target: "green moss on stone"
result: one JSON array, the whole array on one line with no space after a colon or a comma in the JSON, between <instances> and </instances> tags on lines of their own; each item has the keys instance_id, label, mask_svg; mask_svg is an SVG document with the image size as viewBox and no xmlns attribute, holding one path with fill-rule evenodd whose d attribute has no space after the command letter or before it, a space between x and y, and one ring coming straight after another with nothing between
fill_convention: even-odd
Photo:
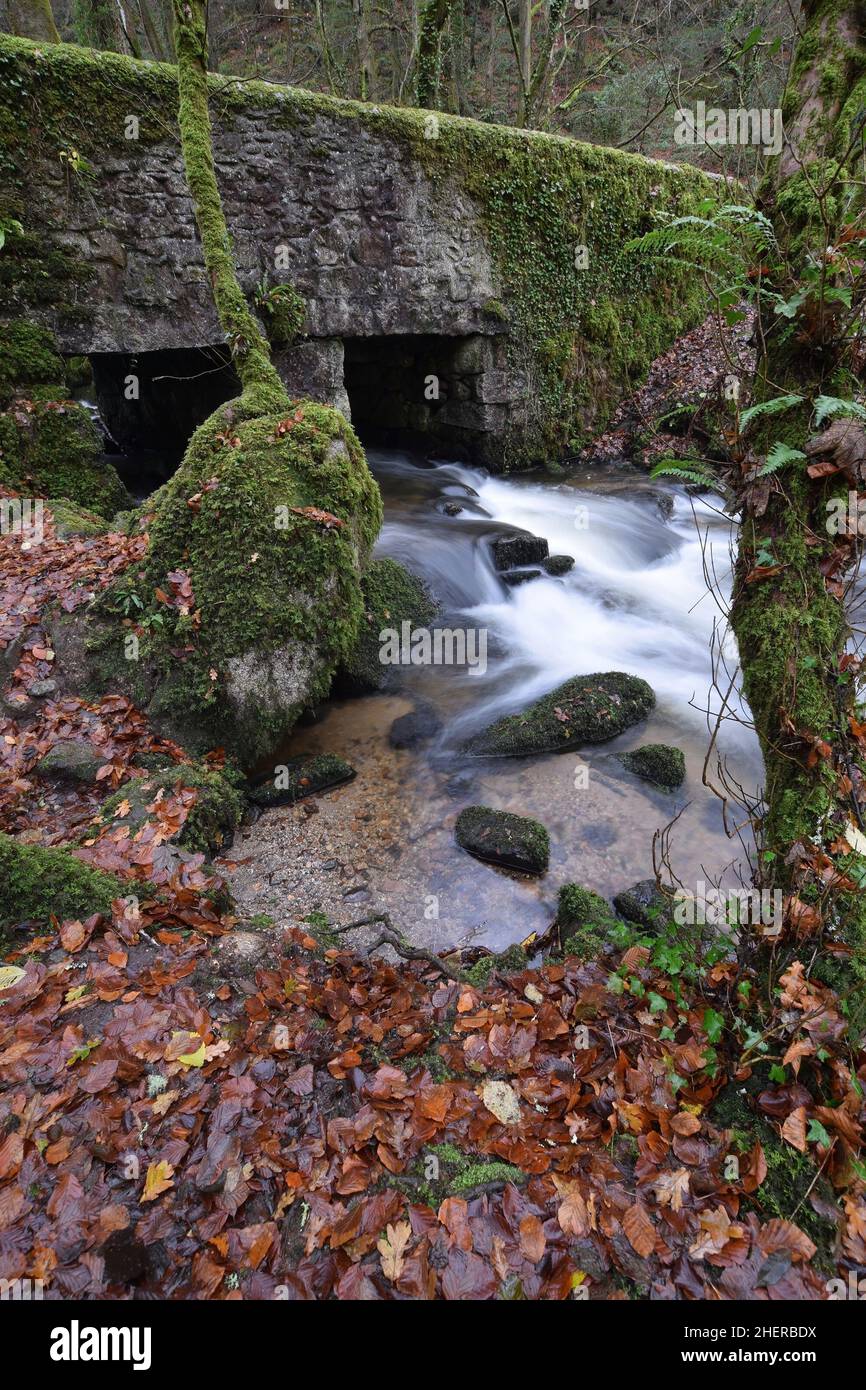
<instances>
[{"instance_id":1,"label":"green moss on stone","mask_svg":"<svg viewBox=\"0 0 866 1390\"><path fill-rule=\"evenodd\" d=\"M59 390L65 382L65 365L57 350L53 335L45 328L22 319L0 322L0 404L7 404L13 395L27 395L29 387L52 385Z\"/></svg>"},{"instance_id":2,"label":"green moss on stone","mask_svg":"<svg viewBox=\"0 0 866 1390\"><path fill-rule=\"evenodd\" d=\"M308 402L281 415L255 416L255 403L246 395L220 409L195 432L179 470L157 495L149 549L141 570L107 593L101 610L126 615L134 588L146 630L139 666L148 670L153 693L142 692L150 714L195 751L221 743L249 766L275 751L303 709L327 695L334 669L353 649L362 616L360 577L381 523L381 500L354 432L338 411ZM178 573L189 577L193 596L186 614L156 597L157 588L168 596ZM121 658L124 630L116 627L117 660L105 667L119 680L135 678Z\"/></svg>"},{"instance_id":3,"label":"green moss on stone","mask_svg":"<svg viewBox=\"0 0 866 1390\"><path fill-rule=\"evenodd\" d=\"M358 636L350 654L339 672L338 686L355 692L382 689L392 668L380 662L381 632L387 627L400 631L405 620L415 628L429 625L436 613L436 606L423 582L395 560L385 557L372 559L362 578L363 615Z\"/></svg>"},{"instance_id":4,"label":"green moss on stone","mask_svg":"<svg viewBox=\"0 0 866 1390\"><path fill-rule=\"evenodd\" d=\"M616 916L606 900L593 891L573 883L562 885L559 894L556 921L564 955L577 957L582 960L594 959L600 955L609 936L610 928L616 924Z\"/></svg>"},{"instance_id":5,"label":"green moss on stone","mask_svg":"<svg viewBox=\"0 0 866 1390\"><path fill-rule=\"evenodd\" d=\"M354 778L356 772L344 758L334 754L320 754L314 756L297 758L276 766L266 779L258 780L249 793L250 800L264 808L297 802L305 797L330 789Z\"/></svg>"},{"instance_id":6,"label":"green moss on stone","mask_svg":"<svg viewBox=\"0 0 866 1390\"><path fill-rule=\"evenodd\" d=\"M620 761L627 769L645 780L652 782L665 790L672 790L681 785L685 777L686 769L684 756L681 750L665 744L646 744L632 751L618 755Z\"/></svg>"},{"instance_id":7,"label":"green moss on stone","mask_svg":"<svg viewBox=\"0 0 866 1390\"><path fill-rule=\"evenodd\" d=\"M59 919L84 918L94 913L110 914L112 899L122 896L127 890L119 880L85 864L66 849L21 844L13 837L0 833L0 881L3 885L0 909L0 926L26 922L47 924L52 915Z\"/></svg>"},{"instance_id":8,"label":"green moss on stone","mask_svg":"<svg viewBox=\"0 0 866 1390\"><path fill-rule=\"evenodd\" d=\"M586 743L597 743L611 739L647 716L656 702L651 686L641 679L616 671L572 678L518 714L500 719L470 741L468 751L475 756L515 756L564 751Z\"/></svg>"},{"instance_id":9,"label":"green moss on stone","mask_svg":"<svg viewBox=\"0 0 866 1390\"><path fill-rule=\"evenodd\" d=\"M550 845L548 832L543 825L533 819L483 806L470 806L461 811L455 825L455 838L461 848L483 860L529 873L543 873L548 866Z\"/></svg>"},{"instance_id":10,"label":"green moss on stone","mask_svg":"<svg viewBox=\"0 0 866 1390\"><path fill-rule=\"evenodd\" d=\"M115 821L128 827L133 835L149 817L148 807L162 794L169 795L181 789L193 788L198 796L174 842L192 853L216 854L228 845L243 816L245 804L241 788L243 777L229 766L219 768L200 762L175 765L171 768L137 777L125 783L104 802L99 811L96 824L104 826ZM130 809L122 817L116 813L127 802Z\"/></svg>"}]
</instances>

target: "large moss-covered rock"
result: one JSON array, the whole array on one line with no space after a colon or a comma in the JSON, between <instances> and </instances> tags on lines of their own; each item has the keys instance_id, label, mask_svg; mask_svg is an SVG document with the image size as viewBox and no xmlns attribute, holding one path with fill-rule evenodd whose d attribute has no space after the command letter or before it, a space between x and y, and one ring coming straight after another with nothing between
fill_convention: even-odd
<instances>
[{"instance_id":1,"label":"large moss-covered rock","mask_svg":"<svg viewBox=\"0 0 866 1390\"><path fill-rule=\"evenodd\" d=\"M663 893L657 886L655 879L645 879L634 884L614 897L614 905L619 914L628 921L644 927L659 930L673 922L673 890L668 894Z\"/></svg>"},{"instance_id":2,"label":"large moss-covered rock","mask_svg":"<svg viewBox=\"0 0 866 1390\"><path fill-rule=\"evenodd\" d=\"M334 670L352 652L362 618L361 576L381 523L381 498L354 432L339 412L307 401L276 415L251 415L254 406L244 398L221 407L195 432L179 470L156 496L148 550L141 568L126 574L98 603L101 630L92 629L90 657L98 663L101 681L128 689L158 726L196 752L220 744L249 766L274 751L303 710L327 695ZM138 660L126 659L129 615L136 619L139 639Z\"/></svg>"},{"instance_id":3,"label":"large moss-covered rock","mask_svg":"<svg viewBox=\"0 0 866 1390\"><path fill-rule=\"evenodd\" d=\"M572 678L519 713L498 720L473 738L467 749L474 756L517 756L562 751L587 743L598 743L611 739L648 716L655 703L655 696L650 686L643 679L618 672L609 672Z\"/></svg>"},{"instance_id":4,"label":"large moss-covered rock","mask_svg":"<svg viewBox=\"0 0 866 1390\"><path fill-rule=\"evenodd\" d=\"M110 914L112 899L123 896L126 890L123 884L112 876L90 867L65 849L26 845L0 832L0 881L4 887L0 899L0 926L29 921L46 924L52 915L61 920L68 918L84 918L96 912Z\"/></svg>"},{"instance_id":5,"label":"large moss-covered rock","mask_svg":"<svg viewBox=\"0 0 866 1390\"><path fill-rule=\"evenodd\" d=\"M102 440L85 407L69 400L64 361L57 351L53 336L45 329L20 319L0 323L0 446L0 483L28 495L64 499L108 519L131 500L112 465L102 457Z\"/></svg>"},{"instance_id":6,"label":"large moss-covered rock","mask_svg":"<svg viewBox=\"0 0 866 1390\"><path fill-rule=\"evenodd\" d=\"M458 817L455 827L455 837L461 848L481 859L526 873L539 874L546 870L549 860L549 836L545 827L533 819L483 806L472 806L464 809Z\"/></svg>"},{"instance_id":7,"label":"large moss-covered rock","mask_svg":"<svg viewBox=\"0 0 866 1390\"><path fill-rule=\"evenodd\" d=\"M428 626L436 612L436 605L423 582L398 562L387 557L372 560L362 578L363 615L357 640L337 676L337 690L347 693L363 693L384 688L394 668L382 663L379 658L382 641L379 634L385 629L393 627L399 634L403 622L408 622L414 627Z\"/></svg>"}]
</instances>

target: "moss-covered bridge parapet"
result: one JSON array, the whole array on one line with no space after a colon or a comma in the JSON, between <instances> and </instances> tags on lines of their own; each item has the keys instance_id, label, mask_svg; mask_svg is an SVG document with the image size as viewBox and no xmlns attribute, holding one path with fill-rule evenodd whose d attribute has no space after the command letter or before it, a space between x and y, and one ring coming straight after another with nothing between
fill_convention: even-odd
<instances>
[{"instance_id":1,"label":"moss-covered bridge parapet","mask_svg":"<svg viewBox=\"0 0 866 1390\"><path fill-rule=\"evenodd\" d=\"M654 209L685 210L711 190L700 173L573 141L431 113L354 103L281 86L214 75L210 82L218 172L243 287L261 307L275 284L290 281L306 299L308 345L285 358L299 388L340 396L344 348L359 381L376 378L374 345L396 337L403 347L383 359L394 375L390 421L480 438L550 456L600 426L627 384L703 309L699 285L665 280L623 250L627 240L649 227ZM182 168L176 118L175 69L78 48L1 38L0 51L0 219L17 220L0 255L0 315L36 317L53 326L66 353L141 353L221 342ZM425 378L440 376L440 398L430 400Z\"/></svg>"}]
</instances>

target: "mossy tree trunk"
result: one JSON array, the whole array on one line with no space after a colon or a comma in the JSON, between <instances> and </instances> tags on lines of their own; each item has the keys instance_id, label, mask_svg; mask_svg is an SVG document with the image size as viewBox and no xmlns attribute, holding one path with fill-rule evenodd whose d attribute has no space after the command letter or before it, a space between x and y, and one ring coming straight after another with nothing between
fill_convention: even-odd
<instances>
[{"instance_id":1,"label":"mossy tree trunk","mask_svg":"<svg viewBox=\"0 0 866 1390\"><path fill-rule=\"evenodd\" d=\"M855 560L855 546L829 534L827 502L857 483L847 471L829 472L835 451L831 433L810 444L814 400L821 394L850 398L853 394L852 337L864 298L864 278L858 262L862 224L864 163L862 112L866 101L866 4L808 0L802 6L799 41L783 106L786 148L771 164L759 195L759 207L771 219L779 245L767 287L787 301L801 297L794 319L778 314L765 298L759 321L760 348L754 400L769 401L791 393L803 399L785 410L756 419L738 484L742 519L731 616L740 651L744 685L764 755L766 813L761 827L763 883L784 890L786 942L819 947L829 926L841 927L856 953L866 938L866 915L849 874L853 861L842 837L847 824L862 828L866 799L862 745L858 743L853 672L844 650L850 635L843 579ZM764 483L755 480L755 470L777 440L800 452ZM826 473L810 476L806 467L824 456ZM851 446L860 427L850 420Z\"/></svg>"},{"instance_id":2,"label":"mossy tree trunk","mask_svg":"<svg viewBox=\"0 0 866 1390\"><path fill-rule=\"evenodd\" d=\"M450 17L453 0L426 0L421 16L416 59L416 100L419 107L430 108L438 105L441 68L441 52L443 35Z\"/></svg>"},{"instance_id":3,"label":"mossy tree trunk","mask_svg":"<svg viewBox=\"0 0 866 1390\"><path fill-rule=\"evenodd\" d=\"M231 243L215 173L207 81L207 0L174 0L174 33L179 85L179 121L185 170L217 312L243 386L244 396L263 412L277 407L288 398L272 362L269 345L248 305L237 278Z\"/></svg>"},{"instance_id":4,"label":"mossy tree trunk","mask_svg":"<svg viewBox=\"0 0 866 1390\"><path fill-rule=\"evenodd\" d=\"M18 36L40 41L60 43L60 36L56 26L50 0L8 0L8 10L12 32Z\"/></svg>"}]
</instances>

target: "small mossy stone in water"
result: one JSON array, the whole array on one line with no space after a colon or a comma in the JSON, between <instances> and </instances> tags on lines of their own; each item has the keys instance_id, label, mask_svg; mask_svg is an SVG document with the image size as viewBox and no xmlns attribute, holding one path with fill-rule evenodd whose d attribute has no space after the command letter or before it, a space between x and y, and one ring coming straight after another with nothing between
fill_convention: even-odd
<instances>
[{"instance_id":1,"label":"small mossy stone in water","mask_svg":"<svg viewBox=\"0 0 866 1390\"><path fill-rule=\"evenodd\" d=\"M355 769L340 756L333 754L323 754L315 756L295 759L276 767L273 773L258 781L248 793L249 799L259 806L266 808L293 803L307 796L322 792L342 784L354 778L356 774Z\"/></svg>"},{"instance_id":2,"label":"small mossy stone in water","mask_svg":"<svg viewBox=\"0 0 866 1390\"><path fill-rule=\"evenodd\" d=\"M537 821L516 814L482 806L472 806L464 809L458 817L455 827L455 838L460 847L482 860L528 873L539 874L546 870L549 862L549 836L547 830Z\"/></svg>"},{"instance_id":3,"label":"small mossy stone in water","mask_svg":"<svg viewBox=\"0 0 866 1390\"><path fill-rule=\"evenodd\" d=\"M574 568L575 562L573 557L566 555L553 555L546 558L542 563L542 567L548 575L556 577L561 576L569 572Z\"/></svg>"},{"instance_id":4,"label":"small mossy stone in water","mask_svg":"<svg viewBox=\"0 0 866 1390\"><path fill-rule=\"evenodd\" d=\"M74 782L95 783L98 770L105 761L105 757L95 746L85 739L59 740L39 761L36 766L37 774L51 780Z\"/></svg>"},{"instance_id":5,"label":"small mossy stone in water","mask_svg":"<svg viewBox=\"0 0 866 1390\"><path fill-rule=\"evenodd\" d=\"M582 744L604 742L647 717L656 702L651 686L640 678L617 672L608 672L572 678L518 714L508 716L496 722L470 740L467 751L473 756L525 756L538 753L559 752Z\"/></svg>"},{"instance_id":6,"label":"small mossy stone in water","mask_svg":"<svg viewBox=\"0 0 866 1390\"><path fill-rule=\"evenodd\" d=\"M684 755L680 749L664 744L647 744L632 751L617 755L620 761L627 770L665 790L674 790L684 782L686 771Z\"/></svg>"},{"instance_id":7,"label":"small mossy stone in water","mask_svg":"<svg viewBox=\"0 0 866 1390\"><path fill-rule=\"evenodd\" d=\"M534 565L544 561L548 555L549 547L547 540L527 533L497 538L492 545L494 564L498 571L507 570L520 566Z\"/></svg>"},{"instance_id":8,"label":"small mossy stone in water","mask_svg":"<svg viewBox=\"0 0 866 1390\"><path fill-rule=\"evenodd\" d=\"M668 896L659 889L654 879L647 879L638 882L614 897L614 905L620 916L630 922L649 928L660 928L672 922L673 904L672 897Z\"/></svg>"}]
</instances>

